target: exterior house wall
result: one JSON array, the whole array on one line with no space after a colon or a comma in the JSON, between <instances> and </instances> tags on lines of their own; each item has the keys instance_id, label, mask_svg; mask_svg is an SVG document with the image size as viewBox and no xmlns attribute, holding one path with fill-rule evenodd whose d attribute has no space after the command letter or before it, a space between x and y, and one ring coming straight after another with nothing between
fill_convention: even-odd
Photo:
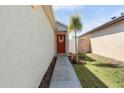
<instances>
[{"instance_id":1,"label":"exterior house wall","mask_svg":"<svg viewBox=\"0 0 124 93\"><path fill-rule=\"evenodd\" d=\"M94 54L98 54L104 56L116 59L122 61L124 61L124 21L120 21L120 22L113 24L102 29L94 32L92 33L91 34L91 39L92 51Z\"/></svg>"},{"instance_id":2,"label":"exterior house wall","mask_svg":"<svg viewBox=\"0 0 124 93\"><path fill-rule=\"evenodd\" d=\"M72 53L76 53L75 46L75 39L70 39L69 42L69 52ZM78 43L78 40L77 38L77 42ZM77 46L79 45L77 44Z\"/></svg>"},{"instance_id":3,"label":"exterior house wall","mask_svg":"<svg viewBox=\"0 0 124 93\"><path fill-rule=\"evenodd\" d=\"M56 52L55 32L53 30L48 19L45 14L41 6L37 7L38 8L34 9L33 10L31 6L0 6L0 87L38 87L43 76Z\"/></svg>"},{"instance_id":4,"label":"exterior house wall","mask_svg":"<svg viewBox=\"0 0 124 93\"><path fill-rule=\"evenodd\" d=\"M91 48L90 35L88 34L83 36L82 36L78 38L78 50L80 53L83 49L84 50L87 52L91 52Z\"/></svg>"}]
</instances>

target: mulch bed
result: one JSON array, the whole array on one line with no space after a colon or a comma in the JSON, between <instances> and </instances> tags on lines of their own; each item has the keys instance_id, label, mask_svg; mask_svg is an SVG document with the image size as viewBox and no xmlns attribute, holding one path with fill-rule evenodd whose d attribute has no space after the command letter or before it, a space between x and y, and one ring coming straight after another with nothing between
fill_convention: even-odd
<instances>
[{"instance_id":1,"label":"mulch bed","mask_svg":"<svg viewBox=\"0 0 124 93\"><path fill-rule=\"evenodd\" d=\"M40 88L49 88L50 83L54 69L56 63L56 59L58 58L54 57L47 71L43 77L43 79L42 79L40 84L39 87Z\"/></svg>"},{"instance_id":2,"label":"mulch bed","mask_svg":"<svg viewBox=\"0 0 124 93\"><path fill-rule=\"evenodd\" d=\"M80 62L82 61L80 59L77 63L76 60L76 54L72 53L69 53L68 57L69 61L73 64L84 64L84 62Z\"/></svg>"}]
</instances>

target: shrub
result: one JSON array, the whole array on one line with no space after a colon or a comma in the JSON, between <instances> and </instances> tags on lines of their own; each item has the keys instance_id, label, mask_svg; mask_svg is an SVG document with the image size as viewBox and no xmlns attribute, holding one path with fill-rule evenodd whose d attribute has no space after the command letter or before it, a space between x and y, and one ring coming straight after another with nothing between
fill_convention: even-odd
<instances>
[{"instance_id":1,"label":"shrub","mask_svg":"<svg viewBox=\"0 0 124 93\"><path fill-rule=\"evenodd\" d=\"M84 63L85 63L86 57L86 51L84 49L83 51L78 53L78 58L79 62Z\"/></svg>"}]
</instances>

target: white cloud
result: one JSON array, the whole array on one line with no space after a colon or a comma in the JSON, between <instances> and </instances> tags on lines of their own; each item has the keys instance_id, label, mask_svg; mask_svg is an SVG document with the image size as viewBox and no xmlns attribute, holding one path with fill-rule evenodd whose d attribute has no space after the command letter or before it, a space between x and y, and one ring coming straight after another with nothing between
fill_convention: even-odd
<instances>
[{"instance_id":1,"label":"white cloud","mask_svg":"<svg viewBox=\"0 0 124 93\"><path fill-rule=\"evenodd\" d=\"M124 12L124 9L120 9L113 12L114 13L109 13L105 15L102 15L102 12L103 14L106 9L104 8L100 8L96 13L92 15L91 13L91 16L93 16L93 19L89 21L84 23L83 26L82 32L81 32L77 35L80 35L87 32L88 31L92 30L92 29L97 27L113 19L110 19L114 16L119 17L121 12ZM61 13L61 10L67 11L71 11L72 12L76 10L78 10L80 14L81 10L80 12L79 10L85 7L83 6L72 5L70 6L54 6L54 10L56 11L60 11ZM69 14L68 14L64 17L57 17L57 19L60 19L58 20L63 21L66 16L66 20L68 18ZM70 35L70 39L73 35L73 34L72 32ZM67 20L66 21L67 23Z\"/></svg>"},{"instance_id":2,"label":"white cloud","mask_svg":"<svg viewBox=\"0 0 124 93\"><path fill-rule=\"evenodd\" d=\"M58 20L59 21L67 24L69 20L69 17L74 14L76 13L77 14L81 12L79 11L85 7L82 5L56 5L54 6L53 7L56 14L55 16L56 20ZM64 17L60 15L58 16L56 16L58 11L61 15L61 11L64 11L62 12L67 14L64 15Z\"/></svg>"},{"instance_id":3,"label":"white cloud","mask_svg":"<svg viewBox=\"0 0 124 93\"><path fill-rule=\"evenodd\" d=\"M102 8L98 11L102 12L106 9Z\"/></svg>"},{"instance_id":4,"label":"white cloud","mask_svg":"<svg viewBox=\"0 0 124 93\"><path fill-rule=\"evenodd\" d=\"M68 11L74 11L84 7L85 6L79 5L67 5L69 6L65 5L67 6L61 5L57 6L53 6L54 10L57 11L65 10Z\"/></svg>"},{"instance_id":5,"label":"white cloud","mask_svg":"<svg viewBox=\"0 0 124 93\"><path fill-rule=\"evenodd\" d=\"M90 21L86 23L84 23L84 26L82 32L77 35L80 35L89 31L92 30L92 29L97 27L105 23L111 21L109 20L113 20L111 18L114 16L118 17L122 15L119 14L122 14L120 13L124 11L124 9L120 9L110 14L106 14L106 16L101 15L101 13L97 13L104 10L105 9L103 9L99 9L101 10L97 12L94 17L95 18Z\"/></svg>"}]
</instances>

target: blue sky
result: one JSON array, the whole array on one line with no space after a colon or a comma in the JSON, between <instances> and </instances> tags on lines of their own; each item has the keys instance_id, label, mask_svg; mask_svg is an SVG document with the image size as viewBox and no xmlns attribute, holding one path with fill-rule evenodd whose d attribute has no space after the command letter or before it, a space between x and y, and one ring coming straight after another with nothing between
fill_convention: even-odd
<instances>
[{"instance_id":1,"label":"blue sky","mask_svg":"<svg viewBox=\"0 0 124 93\"><path fill-rule=\"evenodd\" d=\"M57 20L65 24L68 24L69 22L69 20L70 16L76 13L78 13L80 15L82 23L83 23L83 28L81 32L77 34L79 35L85 33L90 30L103 24L106 22L110 21L113 16L115 16L119 17L121 12L124 12L124 5L80 5L76 6L78 5L68 6L63 6L59 5L61 6L53 6L54 10L55 14L54 12L55 16L56 20ZM70 35L70 39L73 35L73 34L72 32Z\"/></svg>"}]
</instances>

